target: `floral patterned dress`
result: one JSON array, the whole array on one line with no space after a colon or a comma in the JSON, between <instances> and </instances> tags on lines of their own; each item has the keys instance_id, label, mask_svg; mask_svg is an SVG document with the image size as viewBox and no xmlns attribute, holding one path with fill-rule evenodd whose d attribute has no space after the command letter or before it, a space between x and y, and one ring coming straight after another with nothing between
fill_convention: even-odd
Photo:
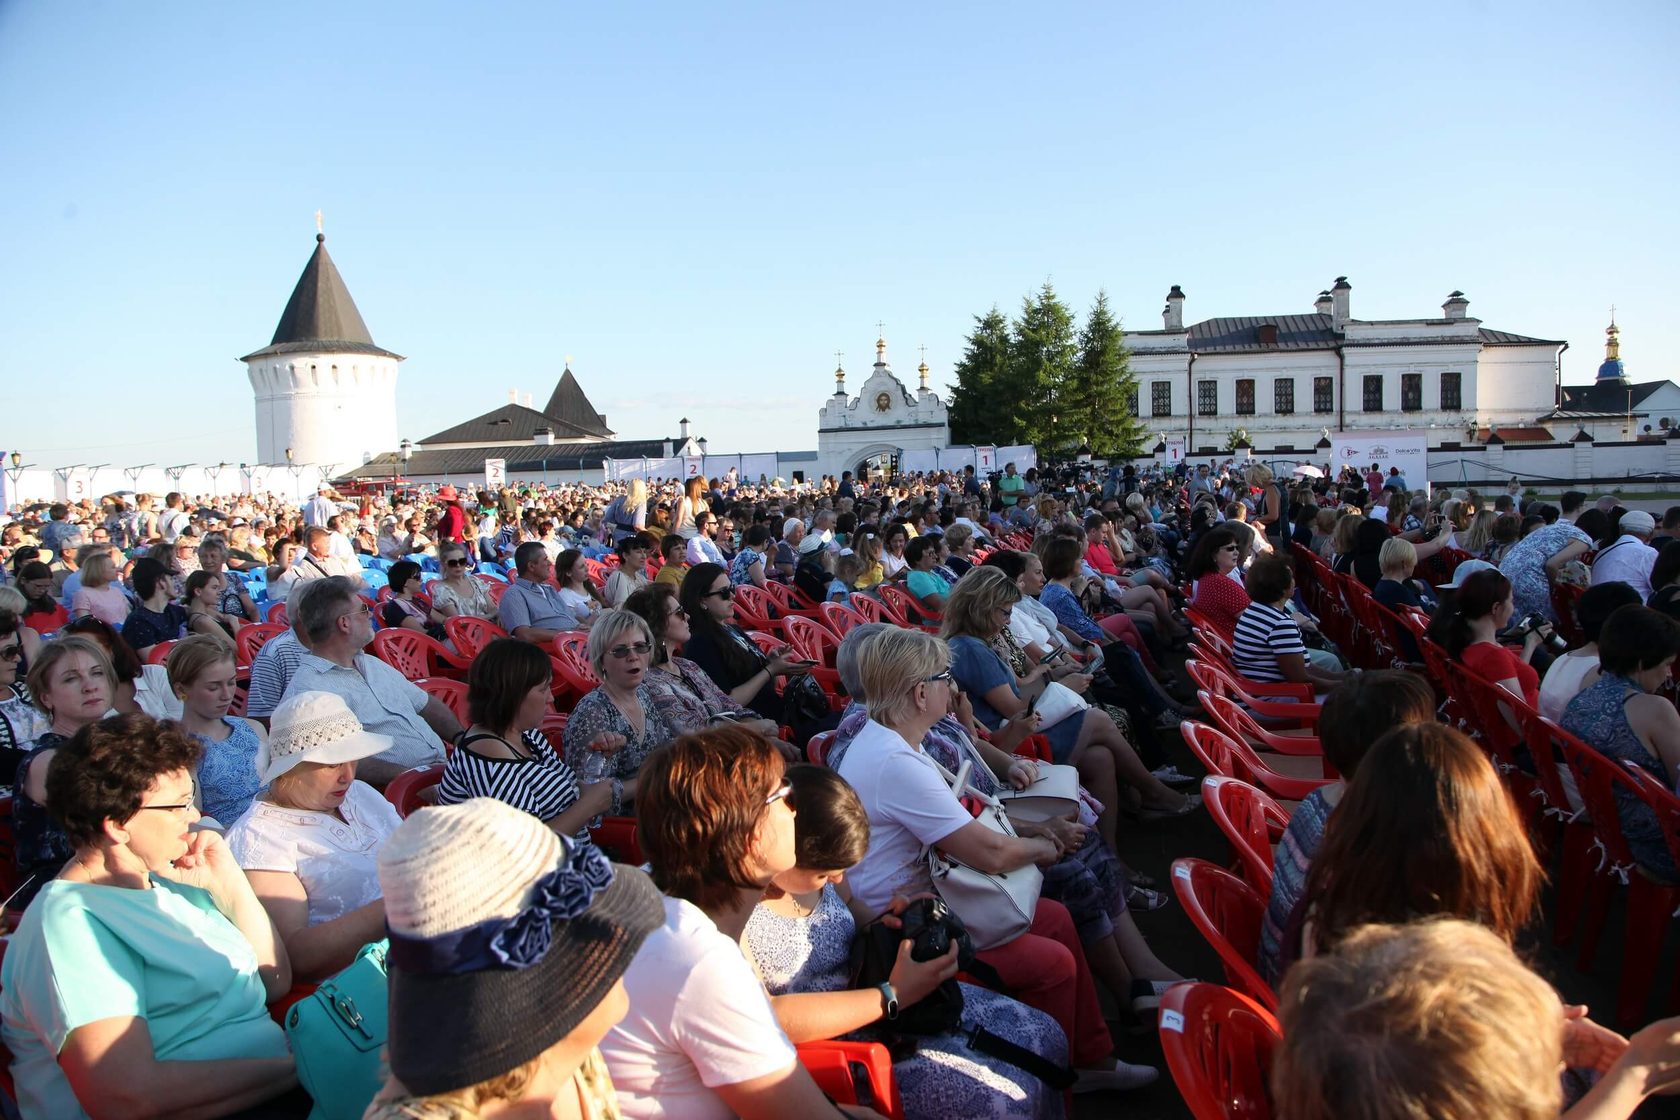
<instances>
[{"instance_id":1,"label":"floral patterned dress","mask_svg":"<svg viewBox=\"0 0 1680 1120\"><path fill-rule=\"evenodd\" d=\"M930 1036L916 1036L916 1052L894 1062L894 1075L906 1116L912 1120L1062 1117L1062 1095L1019 1068L970 1049L962 1032ZM850 988L849 954L856 931L855 919L832 885L828 885L813 913L800 919L778 915L761 906L754 908L743 937L771 994L843 991ZM963 1031L980 1026L1061 1066L1067 1063L1067 1041L1051 1017L997 992L963 983ZM873 1039L869 1028L846 1037Z\"/></svg>"}]
</instances>

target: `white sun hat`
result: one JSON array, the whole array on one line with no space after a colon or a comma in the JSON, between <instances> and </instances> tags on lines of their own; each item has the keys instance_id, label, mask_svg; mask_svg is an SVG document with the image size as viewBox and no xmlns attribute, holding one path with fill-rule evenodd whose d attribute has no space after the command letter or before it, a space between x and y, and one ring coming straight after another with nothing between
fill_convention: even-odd
<instances>
[{"instance_id":1,"label":"white sun hat","mask_svg":"<svg viewBox=\"0 0 1680 1120\"><path fill-rule=\"evenodd\" d=\"M266 755L262 767L262 782L267 784L304 762L333 765L356 761L383 753L392 747L392 737L366 731L341 697L326 691L309 691L285 698L273 712Z\"/></svg>"}]
</instances>

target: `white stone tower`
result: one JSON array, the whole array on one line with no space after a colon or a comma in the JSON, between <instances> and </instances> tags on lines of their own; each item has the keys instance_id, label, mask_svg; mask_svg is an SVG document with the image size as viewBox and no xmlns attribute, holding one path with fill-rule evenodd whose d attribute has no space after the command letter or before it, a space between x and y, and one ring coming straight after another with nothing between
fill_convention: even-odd
<instances>
[{"instance_id":1,"label":"white stone tower","mask_svg":"<svg viewBox=\"0 0 1680 1120\"><path fill-rule=\"evenodd\" d=\"M332 468L334 473L361 465L367 457L397 446L396 384L401 356L376 346L324 244L324 235L318 233L316 248L297 283L269 345L239 359L246 363L255 398L258 461L267 465L291 462Z\"/></svg>"}]
</instances>

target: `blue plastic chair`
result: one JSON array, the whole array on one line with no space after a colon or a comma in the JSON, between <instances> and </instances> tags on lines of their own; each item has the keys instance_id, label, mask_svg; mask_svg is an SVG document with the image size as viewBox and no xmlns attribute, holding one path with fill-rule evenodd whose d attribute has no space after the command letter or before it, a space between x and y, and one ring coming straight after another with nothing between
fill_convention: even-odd
<instances>
[{"instance_id":1,"label":"blue plastic chair","mask_svg":"<svg viewBox=\"0 0 1680 1120\"><path fill-rule=\"evenodd\" d=\"M477 572L489 576L503 582L509 582L509 571L500 565L486 562L478 565Z\"/></svg>"}]
</instances>

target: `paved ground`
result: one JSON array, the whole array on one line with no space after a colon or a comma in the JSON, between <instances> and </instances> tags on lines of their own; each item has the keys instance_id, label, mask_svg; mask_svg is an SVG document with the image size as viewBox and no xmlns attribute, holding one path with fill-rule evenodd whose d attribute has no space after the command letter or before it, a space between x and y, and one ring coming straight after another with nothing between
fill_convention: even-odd
<instances>
[{"instance_id":1,"label":"paved ground","mask_svg":"<svg viewBox=\"0 0 1680 1120\"><path fill-rule=\"evenodd\" d=\"M1622 899L1613 897L1608 923L1590 972L1576 971L1574 950L1556 951L1551 946L1552 897L1547 891L1545 924L1523 947L1525 954L1568 1002L1589 1004L1599 1022L1612 1021L1624 925ZM1155 1086L1130 1093L1078 1098L1073 1114L1076 1120L1123 1117L1127 1120L1187 1120L1191 1117L1167 1071L1154 1033L1127 1033L1122 1026L1115 1031L1120 1055L1129 1061L1156 1064L1163 1072ZM1226 865L1229 855L1223 838L1205 813L1177 821L1132 826L1121 832L1120 853L1127 864L1166 883L1171 859L1190 855ZM1174 901L1170 906L1136 919L1161 958L1186 975L1223 983L1223 974L1216 957ZM1200 773L1194 757L1175 735L1159 739L1175 764L1186 773ZM1676 938L1672 935L1665 945L1655 992L1667 994L1676 964ZM1680 1117L1680 1101L1652 1101L1637 1114L1640 1118ZM1657 1018L1661 1003L1654 997L1646 1020Z\"/></svg>"}]
</instances>

